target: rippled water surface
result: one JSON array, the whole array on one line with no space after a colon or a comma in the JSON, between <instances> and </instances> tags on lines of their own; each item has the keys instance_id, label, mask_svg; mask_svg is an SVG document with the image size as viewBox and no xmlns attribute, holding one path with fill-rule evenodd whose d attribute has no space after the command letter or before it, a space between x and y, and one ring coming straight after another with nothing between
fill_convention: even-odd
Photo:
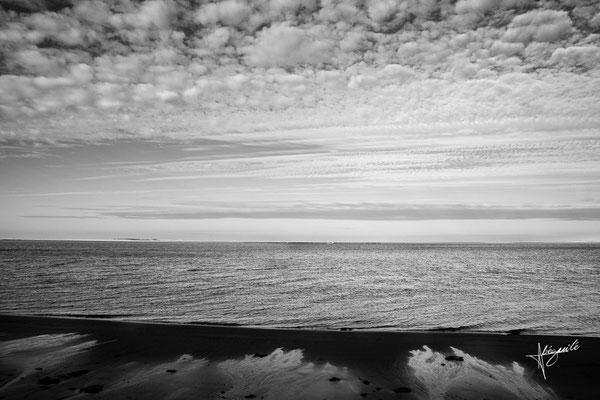
<instances>
[{"instance_id":1,"label":"rippled water surface","mask_svg":"<svg viewBox=\"0 0 600 400\"><path fill-rule=\"evenodd\" d=\"M600 336L600 245L521 245L447 244L443 245L371 244L128 242L18 241L0 241L0 313L41 314L107 317L121 319L216 323L279 327L303 327L337 329L345 327L411 330L456 328L465 330L504 331L519 329L540 333L582 334Z\"/></svg>"}]
</instances>

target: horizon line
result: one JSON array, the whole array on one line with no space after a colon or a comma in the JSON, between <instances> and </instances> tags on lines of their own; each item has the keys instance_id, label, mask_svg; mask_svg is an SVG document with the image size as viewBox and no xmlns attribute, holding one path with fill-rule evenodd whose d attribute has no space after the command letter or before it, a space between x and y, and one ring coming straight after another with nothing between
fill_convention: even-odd
<instances>
[{"instance_id":1,"label":"horizon line","mask_svg":"<svg viewBox=\"0 0 600 400\"><path fill-rule=\"evenodd\" d=\"M538 241L533 240L527 241L423 241L419 242L415 241L329 241L325 240L319 241L313 241L283 240L279 241L267 240L205 240L183 239L134 238L118 238L100 239L70 238L64 239L44 238L40 239L24 238L0 238L0 241L51 241L96 242L161 242L165 243L174 242L203 243L249 243L314 244L600 244L600 241Z\"/></svg>"}]
</instances>

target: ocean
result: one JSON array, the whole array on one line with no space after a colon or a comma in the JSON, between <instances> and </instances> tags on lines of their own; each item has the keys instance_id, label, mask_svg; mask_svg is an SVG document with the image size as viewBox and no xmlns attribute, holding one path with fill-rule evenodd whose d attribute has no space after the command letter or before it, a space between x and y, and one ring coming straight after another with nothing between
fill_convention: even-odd
<instances>
[{"instance_id":1,"label":"ocean","mask_svg":"<svg viewBox=\"0 0 600 400\"><path fill-rule=\"evenodd\" d=\"M105 318L127 320L236 325L263 327L330 329L433 330L500 332L600 336L600 244L388 244L366 243L235 243L128 241L0 241L0 313Z\"/></svg>"}]
</instances>

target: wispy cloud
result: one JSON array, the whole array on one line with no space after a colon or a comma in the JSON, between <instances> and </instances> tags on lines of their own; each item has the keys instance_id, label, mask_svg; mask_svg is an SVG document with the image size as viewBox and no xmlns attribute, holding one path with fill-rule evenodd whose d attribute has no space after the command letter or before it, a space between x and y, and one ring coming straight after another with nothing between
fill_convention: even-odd
<instances>
[{"instance_id":1,"label":"wispy cloud","mask_svg":"<svg viewBox=\"0 0 600 400\"><path fill-rule=\"evenodd\" d=\"M30 218L39 219L39 218L46 219L96 219L101 217L95 216L85 216L63 215L24 215L20 217L26 218Z\"/></svg>"},{"instance_id":2,"label":"wispy cloud","mask_svg":"<svg viewBox=\"0 0 600 400\"><path fill-rule=\"evenodd\" d=\"M437 205L429 206L416 205L410 206L385 203L290 203L282 205L275 203L229 203L202 207L186 207L146 210L131 209L124 211L109 211L100 213L105 216L111 216L128 219L178 219L185 220L235 218L256 219L297 219L398 221L441 220L511 220L532 219L585 220L600 220L600 207L586 208L563 207L543 208L530 207L526 208L512 208L508 207L451 205L441 206Z\"/></svg>"}]
</instances>

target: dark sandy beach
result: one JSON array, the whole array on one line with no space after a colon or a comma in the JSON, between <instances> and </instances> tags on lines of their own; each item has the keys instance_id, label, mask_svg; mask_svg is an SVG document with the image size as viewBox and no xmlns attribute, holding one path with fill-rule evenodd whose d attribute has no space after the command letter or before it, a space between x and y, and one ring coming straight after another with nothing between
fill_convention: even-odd
<instances>
[{"instance_id":1,"label":"dark sandy beach","mask_svg":"<svg viewBox=\"0 0 600 400\"><path fill-rule=\"evenodd\" d=\"M0 399L62 399L66 398L145 399L353 399L500 399L529 398L592 399L597 397L600 366L600 338L558 336L510 335L445 332L393 332L282 330L233 327L122 322L90 319L8 316L0 316ZM550 345L555 349L572 344L576 339L580 349L561 354L553 365L545 368L546 380L534 360L525 356L537 353L538 345Z\"/></svg>"}]
</instances>

